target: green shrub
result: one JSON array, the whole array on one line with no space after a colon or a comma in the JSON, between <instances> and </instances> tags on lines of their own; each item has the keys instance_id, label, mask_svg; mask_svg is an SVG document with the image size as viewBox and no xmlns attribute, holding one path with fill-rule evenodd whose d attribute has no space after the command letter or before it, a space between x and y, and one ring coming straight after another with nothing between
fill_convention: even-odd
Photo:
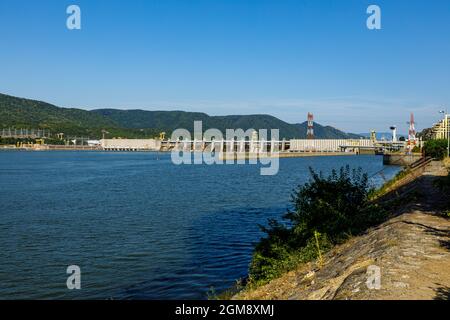
<instances>
[{"instance_id":1,"label":"green shrub","mask_svg":"<svg viewBox=\"0 0 450 320\"><path fill-rule=\"evenodd\" d=\"M285 223L270 219L268 228L261 228L268 235L257 244L250 267L250 283L258 285L266 282L281 275L282 273L295 268L298 264L316 259L318 254L314 233L319 232L319 246L322 253L351 235L359 233L367 228L384 220L385 213L369 201L369 194L370 190L367 174L363 174L361 169L351 170L348 166L337 171L333 170L328 177L318 174L311 169L311 180L303 186L294 191L292 198L294 209L284 216Z\"/></svg>"},{"instance_id":2,"label":"green shrub","mask_svg":"<svg viewBox=\"0 0 450 320\"><path fill-rule=\"evenodd\" d=\"M385 195L389 191L392 186L402 179L410 174L411 174L411 170L409 168L405 168L397 173L396 176L385 183L379 188L370 190L369 195L369 199L371 200L375 200L380 197Z\"/></svg>"},{"instance_id":3,"label":"green shrub","mask_svg":"<svg viewBox=\"0 0 450 320\"><path fill-rule=\"evenodd\" d=\"M424 147L425 155L431 157L432 157L438 160L441 160L446 156L447 152L448 143L446 139L440 139L438 140L432 140L426 141Z\"/></svg>"},{"instance_id":4,"label":"green shrub","mask_svg":"<svg viewBox=\"0 0 450 320\"><path fill-rule=\"evenodd\" d=\"M419 146L415 146L412 150L413 153L421 153L421 148Z\"/></svg>"}]
</instances>

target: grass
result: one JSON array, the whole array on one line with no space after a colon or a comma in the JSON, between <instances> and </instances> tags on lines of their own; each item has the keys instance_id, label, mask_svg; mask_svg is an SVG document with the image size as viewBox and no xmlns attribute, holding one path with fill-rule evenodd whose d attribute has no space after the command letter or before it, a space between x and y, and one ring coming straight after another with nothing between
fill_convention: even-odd
<instances>
[{"instance_id":1,"label":"grass","mask_svg":"<svg viewBox=\"0 0 450 320\"><path fill-rule=\"evenodd\" d=\"M450 169L450 157L449 159L448 157L443 160L445 166Z\"/></svg>"},{"instance_id":2,"label":"grass","mask_svg":"<svg viewBox=\"0 0 450 320\"><path fill-rule=\"evenodd\" d=\"M284 217L285 223L274 220L269 221L269 226L261 229L266 233L266 237L262 238L255 248L249 271L249 280L247 286L258 287L296 268L301 264L317 260L319 268L323 262L323 255L337 244L341 243L352 237L385 220L387 213L382 207L370 200L369 196L371 191L367 174L362 173L362 169L352 170L347 166L338 170L334 170L327 177L310 169L311 173L311 178L309 182L295 190L292 196L293 210L288 212Z\"/></svg>"},{"instance_id":3,"label":"grass","mask_svg":"<svg viewBox=\"0 0 450 320\"><path fill-rule=\"evenodd\" d=\"M389 193L394 185L401 180L411 174L411 170L407 168L397 173L395 177L388 181L379 188L378 189L374 189L370 191L369 196L370 200L375 200Z\"/></svg>"},{"instance_id":4,"label":"grass","mask_svg":"<svg viewBox=\"0 0 450 320\"><path fill-rule=\"evenodd\" d=\"M411 173L409 169L402 170L392 179L376 190L369 188L365 176L356 174L352 178L348 171L341 169L339 174L334 173L328 178L312 173L313 177L312 182L300 188L293 196L293 201L296 206L296 211L287 214L291 222L289 228L275 221L271 221L268 228L262 228L269 236L260 240L255 250L250 268L249 277L245 284L241 282L239 287L241 291L250 291L280 277L288 272L296 269L303 264L315 261L319 269L323 263L323 255L339 244L387 220L389 215L385 205L379 205L376 201L394 188L396 183ZM401 198L393 198L387 205L391 208L419 199L422 195L414 191ZM219 297L231 297L240 292L234 289L228 291ZM322 189L328 189L329 193L317 192ZM340 220L341 224L335 222ZM326 227L331 225L336 227Z\"/></svg>"},{"instance_id":5,"label":"grass","mask_svg":"<svg viewBox=\"0 0 450 320\"><path fill-rule=\"evenodd\" d=\"M207 293L207 299L210 300L231 300L233 296L242 291L246 286L246 280L242 279L238 279L234 284L234 285L227 289L219 293L218 293L214 287L211 287L209 291Z\"/></svg>"},{"instance_id":6,"label":"grass","mask_svg":"<svg viewBox=\"0 0 450 320\"><path fill-rule=\"evenodd\" d=\"M415 201L425 196L418 190L413 190L407 194L384 201L377 201L394 189L399 181L411 174L411 170L407 169L403 170L377 190L369 189L364 176L357 175L352 178L348 171L341 169L340 175L335 173L327 178L312 172L313 178L311 182L302 187L294 193L293 198L296 210L286 215L290 220L290 228L275 221L269 221L269 228L262 228L269 236L261 240L255 250L250 268L248 280L218 296L222 298L230 298L240 292L253 290L307 263L316 261L316 267L320 268L323 262L323 255L331 250L337 245L389 219L389 214L393 209ZM444 192L450 194L450 175L438 181L437 186ZM445 213L446 217L450 218L450 201L449 208ZM322 189L328 189L329 192L317 192ZM388 245L394 246L397 244L389 241ZM340 219L341 224L335 222ZM336 228L326 227L330 225Z\"/></svg>"}]
</instances>

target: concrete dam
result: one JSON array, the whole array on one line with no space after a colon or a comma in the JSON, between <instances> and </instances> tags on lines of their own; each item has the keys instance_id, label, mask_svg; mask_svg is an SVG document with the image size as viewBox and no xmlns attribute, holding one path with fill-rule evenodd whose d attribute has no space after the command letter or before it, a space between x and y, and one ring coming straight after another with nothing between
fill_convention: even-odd
<instances>
[{"instance_id":1,"label":"concrete dam","mask_svg":"<svg viewBox=\"0 0 450 320\"><path fill-rule=\"evenodd\" d=\"M264 153L336 153L348 153L352 154L369 153L374 153L388 149L394 151L402 150L405 146L405 142L379 141L375 141L368 139L296 139L276 141L254 140L194 140L177 140L139 139L102 139L99 144L103 150L112 151L165 151L206 152L229 153L249 153L253 154Z\"/></svg>"}]
</instances>

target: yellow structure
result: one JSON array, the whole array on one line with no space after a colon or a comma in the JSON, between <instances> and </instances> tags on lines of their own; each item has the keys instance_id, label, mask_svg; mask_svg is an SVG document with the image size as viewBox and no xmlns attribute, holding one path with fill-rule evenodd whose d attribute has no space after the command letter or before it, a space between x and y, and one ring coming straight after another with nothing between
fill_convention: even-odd
<instances>
[{"instance_id":1,"label":"yellow structure","mask_svg":"<svg viewBox=\"0 0 450 320\"><path fill-rule=\"evenodd\" d=\"M449 137L450 127L450 115L446 114L444 118L439 122L435 124L432 128L432 131L433 139L446 139Z\"/></svg>"},{"instance_id":2,"label":"yellow structure","mask_svg":"<svg viewBox=\"0 0 450 320\"><path fill-rule=\"evenodd\" d=\"M377 140L376 133L373 129L370 134L370 139L372 142L376 142Z\"/></svg>"}]
</instances>

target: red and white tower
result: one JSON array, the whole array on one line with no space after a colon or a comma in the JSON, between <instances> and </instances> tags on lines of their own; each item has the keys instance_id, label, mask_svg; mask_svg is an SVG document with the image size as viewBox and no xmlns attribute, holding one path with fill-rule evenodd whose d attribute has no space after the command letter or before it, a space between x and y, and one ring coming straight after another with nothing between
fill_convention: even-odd
<instances>
[{"instance_id":1,"label":"red and white tower","mask_svg":"<svg viewBox=\"0 0 450 320\"><path fill-rule=\"evenodd\" d=\"M412 112L410 116L410 121L408 122L409 126L408 139L408 144L410 149L413 149L416 144L417 139L416 138L416 133L415 124L414 115Z\"/></svg>"},{"instance_id":2,"label":"red and white tower","mask_svg":"<svg viewBox=\"0 0 450 320\"><path fill-rule=\"evenodd\" d=\"M308 122L307 135L307 139L314 139L314 118L312 113L308 113Z\"/></svg>"}]
</instances>

